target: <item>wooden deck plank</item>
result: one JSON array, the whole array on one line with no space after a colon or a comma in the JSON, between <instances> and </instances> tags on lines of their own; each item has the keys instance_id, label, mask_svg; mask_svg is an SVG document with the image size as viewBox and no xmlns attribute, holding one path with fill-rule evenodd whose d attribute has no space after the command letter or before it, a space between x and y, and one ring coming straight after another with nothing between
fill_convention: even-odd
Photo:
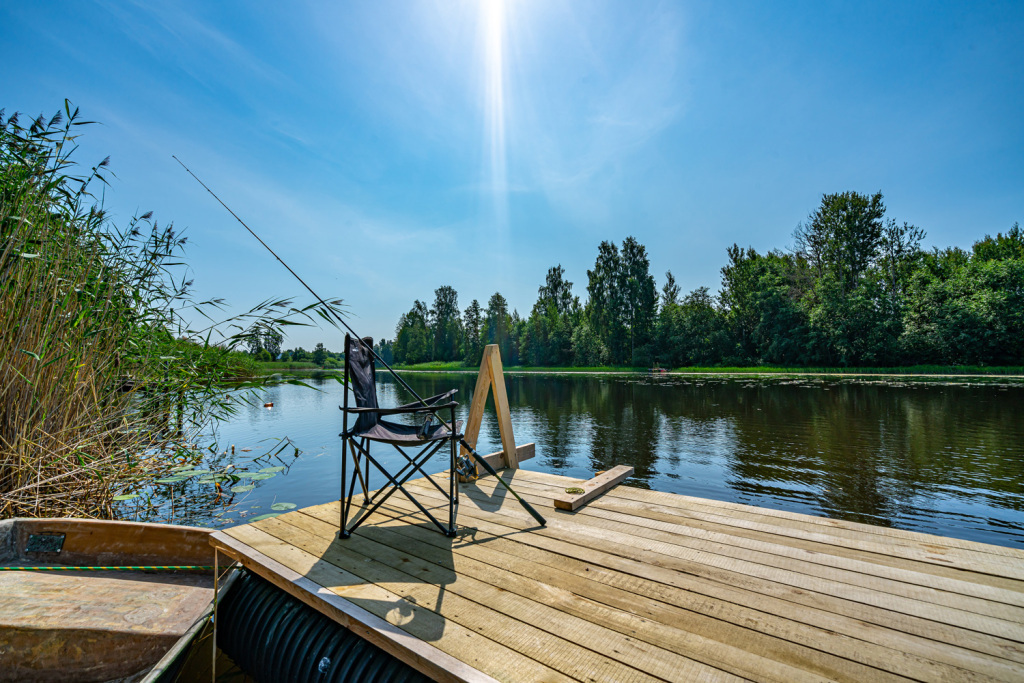
<instances>
[{"instance_id":1,"label":"wooden deck plank","mask_svg":"<svg viewBox=\"0 0 1024 683\"><path fill-rule=\"evenodd\" d=\"M299 572L258 551L246 543L225 532L217 532L211 536L211 544L220 551L240 562L247 568L277 585L310 606L326 614L340 624L439 682L492 683L496 680L473 666L473 659L468 663L453 657L422 639L401 629L384 619L329 591L317 580L326 580L316 570L316 559L300 557L304 570ZM488 649L486 643L478 652L485 657L489 654L505 654L494 648ZM475 634L469 633L466 639L476 647ZM334 577L326 577L329 583L334 582ZM278 555L295 553L274 553Z\"/></svg>"},{"instance_id":2,"label":"wooden deck plank","mask_svg":"<svg viewBox=\"0 0 1024 683\"><path fill-rule=\"evenodd\" d=\"M511 604L510 595L496 588L484 592L478 585L465 588L473 580L457 575L446 567L435 571L406 557L398 557L380 548L375 549L381 556L363 555L356 548L366 549L366 539L353 537L343 542L321 536L278 519L268 519L252 525L360 576L364 581L390 590L413 604L427 607L443 617L446 623L459 623L577 680L662 681L622 661L645 659L652 666L655 660L636 651L629 641L609 642L605 629L582 621L561 624L544 614L545 605L527 601ZM583 631L579 638L592 637L597 648L607 647L622 657L610 658L566 639L566 629ZM290 515L291 520L301 521L304 516ZM464 597L468 591L476 600ZM503 619L502 614L512 618Z\"/></svg>"},{"instance_id":3,"label":"wooden deck plank","mask_svg":"<svg viewBox=\"0 0 1024 683\"><path fill-rule=\"evenodd\" d=\"M1019 625L1024 616L1024 611L1012 606L990 603L994 610L1011 618L999 618L908 596L911 588L896 583L893 592L882 592L875 587L864 588L857 583L847 583L842 580L865 576L861 583L887 584L871 580L867 575L831 569L827 566L804 562L794 557L789 546L752 542L743 547L730 545L727 537L721 534L699 539L699 529L688 536L681 525L671 525L635 517L629 517L598 510L581 509L574 514L561 514L582 523L581 532L600 539L610 532L618 532L625 542L647 551L672 557L700 553L709 555L702 561L756 577L788 584L803 590L810 590L952 625L1011 638L1024 636ZM529 502L542 505L547 499L520 493ZM963 602L972 598L948 594L948 600ZM986 603L976 600L979 610L983 611ZM927 589L916 587L919 593ZM493 482L482 485L494 486Z\"/></svg>"},{"instance_id":4,"label":"wooden deck plank","mask_svg":"<svg viewBox=\"0 0 1024 683\"><path fill-rule=\"evenodd\" d=\"M901 565L881 564L875 557L870 561L862 558L862 554L846 553L834 547L823 553L820 544L794 539L780 538L771 527L760 529L745 526L741 528L727 526L717 521L709 522L673 512L666 513L656 509L652 504L642 503L643 508L621 504L622 498L615 501L601 501L601 509L686 525L691 527L733 535L752 540L763 539L807 550L806 560L810 562L826 562L830 565L907 583L917 583L941 590L972 596L1004 604L1024 607L1024 592L969 580L978 574L961 571L958 579L933 573L930 566L924 566L920 563L905 563ZM819 560L814 559L823 554L825 559Z\"/></svg>"},{"instance_id":5,"label":"wooden deck plank","mask_svg":"<svg viewBox=\"0 0 1024 683\"><path fill-rule=\"evenodd\" d=\"M830 653L793 644L787 640L686 610L616 586L619 581L605 581L588 567L575 573L562 570L568 558L550 552L547 564L502 551L517 542L481 531L483 524L472 528L472 539L457 542L447 549L454 553L458 571L469 573L484 581L494 581L508 590L519 591L525 596L538 596L564 612L598 620L606 625L743 676L757 675L762 680L796 681L807 677L798 670L836 680L907 680L878 669L859 665ZM392 508L374 516L376 528L389 531L395 539L392 543L417 554L431 552L426 546L445 546L448 541L439 535L417 533L417 528L408 524L411 507L404 510ZM317 510L310 513L322 519L333 519L333 510ZM807 641L816 644L831 634L820 632Z\"/></svg>"},{"instance_id":6,"label":"wooden deck plank","mask_svg":"<svg viewBox=\"0 0 1024 683\"><path fill-rule=\"evenodd\" d=\"M501 553L529 559L531 563L558 574L567 573L599 584L601 590L589 597L606 601L616 590L623 599L623 607L651 620L663 621L724 642L740 644L746 649L813 670L835 668L821 674L835 680L885 680L885 674L877 669L860 670L855 662L923 680L1019 680L1024 672L1024 666L955 647L941 646L929 640L915 639L906 634L848 619L856 638L841 633L844 625L836 623L835 615L823 615L828 625L839 630L811 627L779 615L772 600L749 594L748 601L765 607L768 612L719 600L713 603L700 596L700 586L689 585L685 590L657 583L659 568L639 564L637 573L654 575L651 579L602 567L603 558L593 562L595 553L567 543L558 544L540 536L479 519L470 520L465 530L470 540L455 547L456 552L482 556L498 567L506 567L508 563L494 558ZM396 513L391 522L397 532L404 534L406 526L399 523L416 515L413 506L395 501ZM325 507L310 513L330 520L335 512ZM609 555L612 564L629 561ZM550 580L552 584L566 585L564 580ZM850 660L839 666L833 658Z\"/></svg>"},{"instance_id":7,"label":"wooden deck plank","mask_svg":"<svg viewBox=\"0 0 1024 683\"><path fill-rule=\"evenodd\" d=\"M1024 552L918 534L618 486L573 512L552 509L556 497L579 480L516 469L503 474L526 500L546 513L548 525L541 528L491 477L460 486L459 537L451 540L436 532L402 493L392 497L347 541L336 540L339 502L319 505L215 534L268 564L282 586L329 598L321 609L337 611L338 618L424 668L439 667L423 654L433 652L462 674L446 673L446 680L603 680L926 681L1024 681ZM440 494L420 479L406 486L429 509L443 505ZM352 620L349 611L374 619L384 633ZM403 637L428 648L419 654L404 645Z\"/></svg>"},{"instance_id":8,"label":"wooden deck plank","mask_svg":"<svg viewBox=\"0 0 1024 683\"><path fill-rule=\"evenodd\" d=\"M835 543L819 544L787 536L785 531L774 528L769 523L764 531L773 534L775 541L803 548L829 556L841 557L899 569L908 569L914 572L987 586L1018 595L1024 595L1024 582L1015 579L974 572L969 568L958 568L941 564L926 563L875 553L868 553L847 547L841 539L836 539ZM764 538L760 532L747 533L736 527L726 528L718 527L722 532L753 538ZM628 504L630 500L611 495L607 499L601 501L600 506L623 504ZM520 488L527 490L538 483L519 479L517 483L517 492ZM999 600L1008 604L1020 604L1020 598L1012 596ZM663 511L680 510L678 506L674 507L658 505ZM551 491L551 483L545 483L542 490ZM655 493L648 490L641 493ZM766 516L767 521L773 519Z\"/></svg>"},{"instance_id":9,"label":"wooden deck plank","mask_svg":"<svg viewBox=\"0 0 1024 683\"><path fill-rule=\"evenodd\" d=\"M609 497L652 503L668 507L689 510L707 510L737 518L745 517L757 521L771 519L779 523L790 523L800 527L822 527L833 532L850 532L852 537L867 535L884 537L885 541L917 546L923 543L944 547L963 549L978 553L993 554L1024 560L1024 549L1013 548L901 529L866 524L781 510L757 507L743 504L630 487L620 487L609 493ZM523 470L519 480L561 487L572 485L566 481L577 482L583 481L542 472Z\"/></svg>"},{"instance_id":10,"label":"wooden deck plank","mask_svg":"<svg viewBox=\"0 0 1024 683\"><path fill-rule=\"evenodd\" d=\"M847 617L861 622L890 627L897 631L926 638L996 656L1024 662L1024 646L1017 642L891 611L882 606L872 606L790 586L783 583L735 572L730 567L707 561L711 556L706 553L670 556L652 553L634 543L632 536L615 532L593 533L593 528L560 516L555 518L544 528L537 527L528 516L515 509L502 508L504 501L499 498L476 498L472 491L464 491L465 497L472 497L475 508L463 504L460 514L513 525L516 529L530 531L516 538L525 543L532 542L534 536L556 538L571 543L576 553L582 548L589 548L634 561L633 569L640 576L649 576L662 568L668 571L660 576L670 585L688 590L696 577L709 579L711 583L701 583L702 589L709 597L729 600L741 605L776 597L808 607L812 606L828 613L829 620L814 624L832 631L837 627L829 621L837 617ZM796 609L796 620L816 618L816 614L805 609ZM426 497L434 494L416 482L415 487ZM731 591L737 587L749 592L737 595ZM775 603L773 610L785 610L785 604Z\"/></svg>"},{"instance_id":11,"label":"wooden deck plank","mask_svg":"<svg viewBox=\"0 0 1024 683\"><path fill-rule=\"evenodd\" d=\"M771 534L777 536L776 542L797 544L803 547L811 543L867 553L873 560L876 555L943 567L957 567L968 571L975 576L981 572L1018 581L1024 580L1024 556L983 554L979 556L974 552L959 548L948 548L928 543L893 543L888 540L865 540L863 533L858 537L834 534L832 529L818 527L812 530L803 529L792 526L781 526L750 522L740 519L733 519L726 527L735 527L727 533L754 538ZM666 510L661 506L608 496L614 500L602 499L600 508L613 509L617 506L629 510L625 513L646 516L649 511L658 510L659 514L670 516L675 514L674 509ZM524 492L554 499L559 497L553 493L565 490L545 483L540 490L536 489L537 483L528 480L520 485ZM754 530L753 534L746 533L742 530ZM901 546L893 550L894 545Z\"/></svg>"},{"instance_id":12,"label":"wooden deck plank","mask_svg":"<svg viewBox=\"0 0 1024 683\"><path fill-rule=\"evenodd\" d=\"M576 577L515 556L496 552L472 540L452 543L440 535L419 533L416 526L408 524L410 510L388 508L373 516L375 528L387 532L391 545L421 556L433 556L438 547L450 553L458 571L532 599L540 599L561 611L579 616L601 613L601 620L595 621L636 637L679 652L686 652L710 665L731 670L740 675L750 675L741 668L745 654L728 645L720 656L721 643L698 637L694 643L693 634L682 631L677 619L654 622L645 614L637 613L635 601L638 596L605 584L593 584L590 589ZM308 512L322 521L333 518L333 510L316 510ZM794 671L784 668L780 672L780 680L792 680L800 678ZM657 631L658 626L671 623L671 638ZM756 658L752 670L766 670L770 665ZM783 643L774 641L772 648L784 647ZM502 538L487 538L487 545ZM684 647L688 637L693 645ZM636 616L644 617L638 625ZM608 611L607 606L615 607L615 611ZM619 599L607 599L613 594ZM495 561L498 554L504 559Z\"/></svg>"},{"instance_id":13,"label":"wooden deck plank","mask_svg":"<svg viewBox=\"0 0 1024 683\"><path fill-rule=\"evenodd\" d=\"M562 493L554 498L554 507L571 511L579 508L617 485L632 475L634 471L634 467L621 465L600 474L589 480L583 482L577 487L562 488ZM581 492L569 495L568 490L577 489Z\"/></svg>"},{"instance_id":14,"label":"wooden deck plank","mask_svg":"<svg viewBox=\"0 0 1024 683\"><path fill-rule=\"evenodd\" d=\"M829 548L814 544L793 545L781 542L774 535L733 535L714 527L710 529L686 524L684 518L644 508L621 507L617 504L602 501L591 506L597 509L586 512L597 517L645 527L677 536L661 538L699 549L715 548L717 554L745 559L769 566L792 569L794 560L799 572L825 579L838 581L884 593L896 593L903 596L1017 622L1024 620L1024 593L961 580L939 577L919 571L891 567L863 560L855 560L830 554ZM539 497L534 502L540 504L547 499Z\"/></svg>"},{"instance_id":15,"label":"wooden deck plank","mask_svg":"<svg viewBox=\"0 0 1024 683\"><path fill-rule=\"evenodd\" d=\"M228 529L231 537L244 543L273 561L302 576L340 597L353 606L358 607L443 652L498 680L516 681L521 680L568 681L575 680L539 663L516 650L502 645L472 630L443 618L427 607L422 607L378 585L365 581L333 564L250 525ZM396 654L402 650L388 647L388 651Z\"/></svg>"},{"instance_id":16,"label":"wooden deck plank","mask_svg":"<svg viewBox=\"0 0 1024 683\"><path fill-rule=\"evenodd\" d=\"M450 540L425 527L404 523L404 527L411 537L401 536L389 532L375 523L371 533L339 542L338 547L392 567L400 567L402 572L427 583L442 585L445 593L458 595L500 615L483 615L493 620L503 615L545 631L582 649L592 651L596 657L550 645L541 654L558 663L571 656L609 680L646 680L645 672L667 681L680 672L705 673L706 666L662 648L638 641L635 635L636 623L629 635L607 628L602 621L592 621L561 612L546 600L555 592L553 588L513 575L505 575L511 581L519 581L521 591L514 591L500 582L486 581L466 568L464 560L453 554ZM259 522L256 526L270 526L277 520L322 538L332 535L337 526L313 516L290 514L274 520ZM416 543L421 537L436 537L448 544L448 548ZM445 603L439 613L447 616L452 610L452 605ZM615 660L606 661L605 652L616 652ZM620 666L617 662L633 667L635 672ZM732 676L723 676L721 680L735 680ZM412 553L410 549L419 547L420 553ZM497 576L496 571L489 578L493 581Z\"/></svg>"}]
</instances>

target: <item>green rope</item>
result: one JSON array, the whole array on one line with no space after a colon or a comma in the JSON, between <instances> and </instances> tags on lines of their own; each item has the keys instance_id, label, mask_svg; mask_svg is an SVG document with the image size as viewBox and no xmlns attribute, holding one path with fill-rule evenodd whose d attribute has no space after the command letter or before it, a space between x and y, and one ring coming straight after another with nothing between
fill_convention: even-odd
<instances>
[{"instance_id":1,"label":"green rope","mask_svg":"<svg viewBox=\"0 0 1024 683\"><path fill-rule=\"evenodd\" d=\"M184 570L213 570L214 566L0 566L0 571L155 571Z\"/></svg>"}]
</instances>

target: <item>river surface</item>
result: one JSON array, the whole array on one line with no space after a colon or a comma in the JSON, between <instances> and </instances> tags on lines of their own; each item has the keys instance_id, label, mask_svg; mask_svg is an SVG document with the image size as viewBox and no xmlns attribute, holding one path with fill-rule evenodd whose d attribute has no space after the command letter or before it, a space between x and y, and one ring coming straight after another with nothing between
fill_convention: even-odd
<instances>
[{"instance_id":1,"label":"river surface","mask_svg":"<svg viewBox=\"0 0 1024 683\"><path fill-rule=\"evenodd\" d=\"M1024 383L1007 380L881 380L822 378L519 374L506 377L516 443L536 442L536 456L522 467L584 479L619 464L633 465L635 473L627 485L1024 548ZM177 495L174 521L223 526L246 522L282 503L305 507L339 498L342 384L331 378L306 380L316 390L282 383L267 390L258 405L243 405L235 417L218 428L206 466L217 468L234 461L241 469L283 468L242 493L213 495L211 485L192 481L172 485ZM424 397L455 387L465 419L475 383L475 374L408 374L403 376ZM490 398L477 449L484 454L500 449L500 440ZM382 376L377 387L383 407L413 400L390 377ZM443 470L447 463L440 457L427 471Z\"/></svg>"}]
</instances>

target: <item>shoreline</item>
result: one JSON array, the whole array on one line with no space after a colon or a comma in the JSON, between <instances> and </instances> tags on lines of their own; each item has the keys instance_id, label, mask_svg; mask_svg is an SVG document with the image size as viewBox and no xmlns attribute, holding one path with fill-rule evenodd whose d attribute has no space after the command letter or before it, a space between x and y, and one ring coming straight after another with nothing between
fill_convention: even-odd
<instances>
[{"instance_id":1,"label":"shoreline","mask_svg":"<svg viewBox=\"0 0 1024 683\"><path fill-rule=\"evenodd\" d=\"M853 377L945 378L987 378L1024 380L1024 374L974 374L922 373L816 372L792 371L730 371L726 372L704 371L670 371L653 373L649 371L633 370L567 370L563 369L541 370L520 370L505 368L503 374L572 375L620 375L663 376L712 376L727 377L731 376L784 377ZM477 374L478 370L461 369L455 370L431 369L415 369L393 368L398 373L445 374Z\"/></svg>"},{"instance_id":2,"label":"shoreline","mask_svg":"<svg viewBox=\"0 0 1024 683\"><path fill-rule=\"evenodd\" d=\"M676 370L661 372L652 372L648 370L609 369L529 368L504 368L505 375L591 375L675 377L815 377L856 378L989 379L1024 380L1024 374L916 372L896 372L769 370L758 369L742 370ZM394 367L395 372L405 374L454 374L477 375L479 370L474 368L412 368ZM283 368L279 369L261 369L260 376L276 374L332 374L344 372L342 368Z\"/></svg>"}]
</instances>

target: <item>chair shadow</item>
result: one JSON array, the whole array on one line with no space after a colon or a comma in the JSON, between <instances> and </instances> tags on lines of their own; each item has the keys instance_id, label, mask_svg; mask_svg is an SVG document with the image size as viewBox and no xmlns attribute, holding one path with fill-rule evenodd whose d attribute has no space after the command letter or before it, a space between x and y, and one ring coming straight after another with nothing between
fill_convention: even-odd
<instances>
[{"instance_id":1,"label":"chair shadow","mask_svg":"<svg viewBox=\"0 0 1024 683\"><path fill-rule=\"evenodd\" d=\"M348 539L334 538L320 556L321 561L307 573L307 578L328 588L341 597L424 641L438 641L444 634L447 621L445 608L451 600L449 586L458 579L455 561L455 548L468 544L481 544L530 532L530 529L510 530L506 533L482 532L472 523L472 518L464 517L454 538L447 537L419 511L395 505L390 500L384 502L375 515L362 523ZM506 489L501 488L483 504L487 507L505 505ZM353 502L352 516L361 516L367 507L357 497ZM419 500L436 516L446 507ZM481 491L474 483L459 485L463 492L470 488ZM448 615L459 610L449 606ZM404 497L400 491L394 495ZM367 590L371 584L377 588Z\"/></svg>"},{"instance_id":2,"label":"chair shadow","mask_svg":"<svg viewBox=\"0 0 1024 683\"><path fill-rule=\"evenodd\" d=\"M443 636L446 624L445 607L448 597L448 586L457 579L452 548L466 535L448 538L420 513L404 513L391 507L385 511L387 519L376 517L363 523L348 539L334 538L321 555L320 561L305 575L311 580L327 588L347 601L427 642L437 641ZM356 515L360 512L354 504Z\"/></svg>"}]
</instances>

